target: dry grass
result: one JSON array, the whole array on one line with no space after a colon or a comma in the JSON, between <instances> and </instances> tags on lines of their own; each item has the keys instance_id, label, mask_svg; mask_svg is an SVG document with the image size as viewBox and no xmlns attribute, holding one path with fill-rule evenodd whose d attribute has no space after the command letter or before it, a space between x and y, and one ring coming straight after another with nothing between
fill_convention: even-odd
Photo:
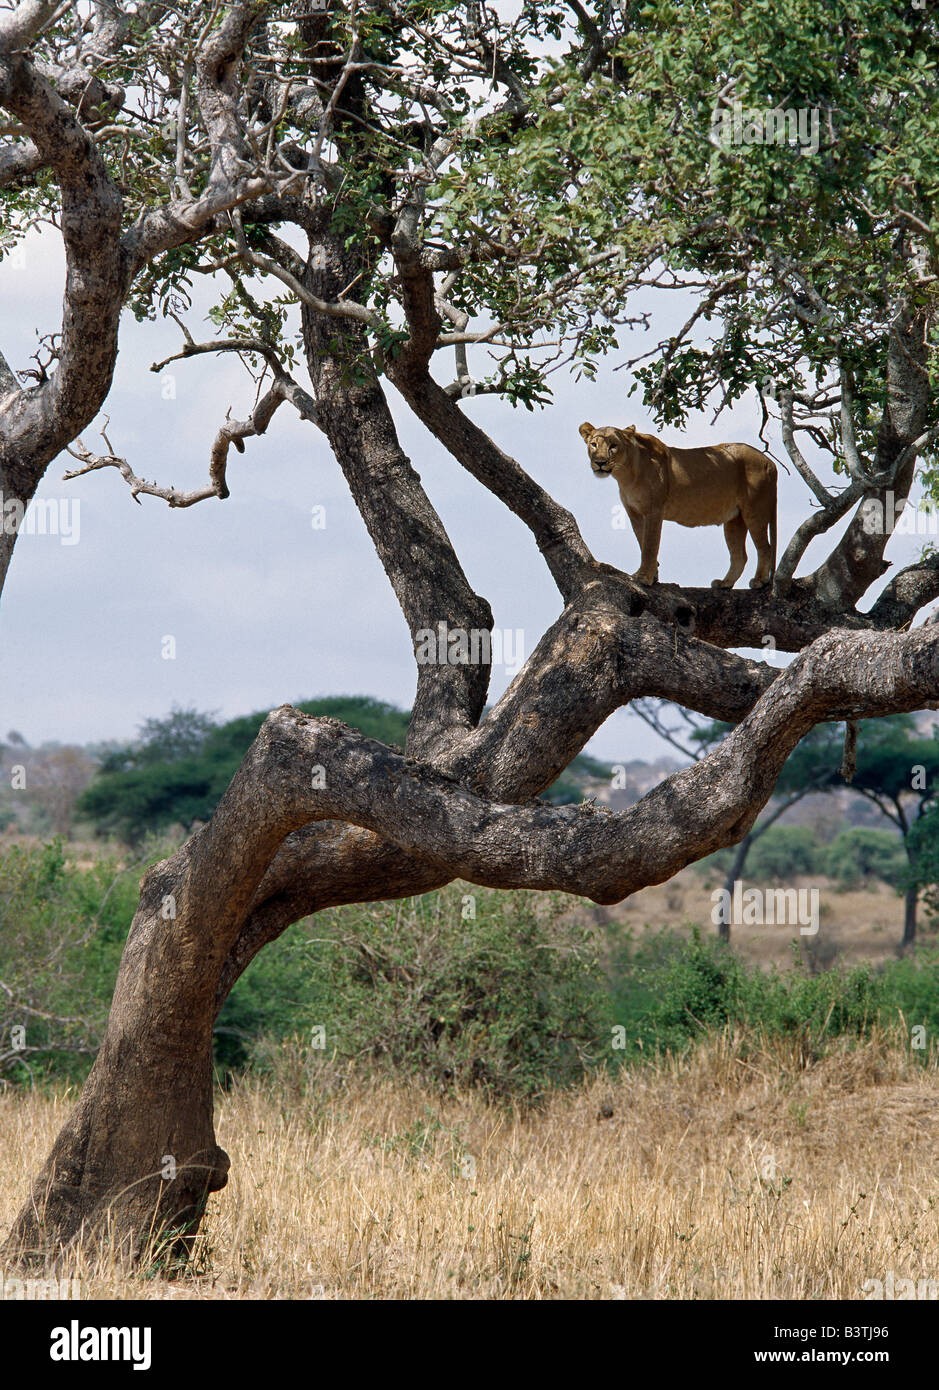
<instances>
[{"instance_id":1,"label":"dry grass","mask_svg":"<svg viewBox=\"0 0 939 1390\"><path fill-rule=\"evenodd\" d=\"M839 1048L806 1067L790 1046L747 1056L727 1037L715 1040L686 1062L632 1070L552 1100L542 1112L524 1116L486 1107L475 1095L444 1099L402 1084L372 1083L288 1098L249 1084L219 1098L218 1135L234 1161L229 1187L213 1199L194 1275L169 1283L159 1278L123 1280L83 1272L82 1297L153 1298L859 1298L868 1277L939 1278L939 1178L934 1159L939 1104L935 1070L921 1067L883 1037L854 1050ZM66 1112L67 1101L8 1093L0 1097L0 1234L23 1196L25 1175L39 1167Z\"/></svg>"},{"instance_id":2,"label":"dry grass","mask_svg":"<svg viewBox=\"0 0 939 1390\"><path fill-rule=\"evenodd\" d=\"M863 889L844 890L822 876L787 879L786 887L817 887L820 892L820 930L817 938L803 937L793 926L735 925L732 929L732 945L746 965L787 968L793 965L794 942L804 963L809 964L808 954L820 950L822 969L835 964L848 968L866 963L881 964L898 958L903 931L903 900L885 883L874 883ZM631 928L639 941L666 928L688 937L693 923L699 925L705 934L714 934L712 889L722 887L722 876L704 874L695 866L681 872L666 883L645 888L614 907L595 908L584 900L575 900L577 913L597 923L619 922ZM935 923L921 907L918 933L921 944L933 948L939 943Z\"/></svg>"}]
</instances>

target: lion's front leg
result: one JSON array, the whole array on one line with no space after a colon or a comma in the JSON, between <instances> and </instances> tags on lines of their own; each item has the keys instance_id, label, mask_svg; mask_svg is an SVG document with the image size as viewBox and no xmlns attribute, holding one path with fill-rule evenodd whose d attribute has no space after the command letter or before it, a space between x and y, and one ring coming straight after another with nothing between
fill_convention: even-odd
<instances>
[{"instance_id":1,"label":"lion's front leg","mask_svg":"<svg viewBox=\"0 0 939 1390\"><path fill-rule=\"evenodd\" d=\"M663 517L659 514L646 514L643 520L641 548L641 561L640 568L631 577L641 584L651 585L657 583L658 573L658 555Z\"/></svg>"}]
</instances>

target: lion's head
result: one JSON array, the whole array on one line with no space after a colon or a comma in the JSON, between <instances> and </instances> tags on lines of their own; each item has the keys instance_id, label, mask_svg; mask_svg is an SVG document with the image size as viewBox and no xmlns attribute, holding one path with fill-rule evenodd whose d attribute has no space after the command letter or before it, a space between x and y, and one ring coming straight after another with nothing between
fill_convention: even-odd
<instances>
[{"instance_id":1,"label":"lion's head","mask_svg":"<svg viewBox=\"0 0 939 1390\"><path fill-rule=\"evenodd\" d=\"M618 464L625 463L629 455L630 445L633 441L630 437L635 435L635 426L630 426L625 429L610 426L595 428L592 424L585 422L579 428L579 432L586 442L590 464L595 475L601 477L609 475Z\"/></svg>"}]
</instances>

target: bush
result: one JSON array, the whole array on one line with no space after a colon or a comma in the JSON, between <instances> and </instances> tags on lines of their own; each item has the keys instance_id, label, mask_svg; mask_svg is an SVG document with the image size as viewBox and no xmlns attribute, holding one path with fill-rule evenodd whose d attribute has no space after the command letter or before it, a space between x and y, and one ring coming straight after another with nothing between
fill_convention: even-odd
<instances>
[{"instance_id":1,"label":"bush","mask_svg":"<svg viewBox=\"0 0 939 1390\"><path fill-rule=\"evenodd\" d=\"M806 826L773 826L754 842L747 857L745 872L746 878L756 881L787 881L799 875L809 875L821 873L823 856L816 835Z\"/></svg>"},{"instance_id":2,"label":"bush","mask_svg":"<svg viewBox=\"0 0 939 1390\"><path fill-rule=\"evenodd\" d=\"M891 962L884 969L885 1002L889 1021L894 1021L900 1014L908 1028L925 1026L927 1041L932 1045L939 1037L939 952L932 950L927 951L920 949L915 955Z\"/></svg>"},{"instance_id":3,"label":"bush","mask_svg":"<svg viewBox=\"0 0 939 1390\"><path fill-rule=\"evenodd\" d=\"M102 859L87 871L67 864L61 840L33 848L11 847L0 854L0 978L7 988L0 991L0 1074L13 1083L53 1080L82 1081L89 1070L104 1029L122 949L138 900L141 863L122 868L114 860ZM9 1046L15 1026L25 1029L21 1047ZM164 854L156 849L147 862L154 862Z\"/></svg>"},{"instance_id":4,"label":"bush","mask_svg":"<svg viewBox=\"0 0 939 1390\"><path fill-rule=\"evenodd\" d=\"M910 857L914 866L915 881L924 894L927 910L934 919L939 917L939 807L932 807L913 824L909 837Z\"/></svg>"},{"instance_id":5,"label":"bush","mask_svg":"<svg viewBox=\"0 0 939 1390\"><path fill-rule=\"evenodd\" d=\"M745 861L743 879L747 882L787 881L799 875L812 875L824 872L824 849L819 844L816 836L808 827L774 825L757 837L753 842ZM696 867L704 873L715 872L723 879L731 867L738 847L734 846L714 852L697 863Z\"/></svg>"},{"instance_id":6,"label":"bush","mask_svg":"<svg viewBox=\"0 0 939 1390\"><path fill-rule=\"evenodd\" d=\"M219 1020L220 1028L236 1028L243 1037L260 1028L276 1037L323 1028L323 1053L311 1049L310 1061L325 1056L421 1076L438 1084L479 1086L492 1096L534 1100L550 1088L574 1083L606 1052L609 1037L608 1004L590 930L563 922L561 900L525 892L505 893L451 885L441 891L399 903L334 909L285 934L279 949L269 948L237 985ZM245 1053L260 1069L277 1067L276 1053L264 1042L245 1045ZM291 982L275 1004L266 988L277 975ZM231 1050L233 1034L220 1033L221 1047ZM463 918L472 903L476 918Z\"/></svg>"},{"instance_id":7,"label":"bush","mask_svg":"<svg viewBox=\"0 0 939 1390\"><path fill-rule=\"evenodd\" d=\"M623 1060L662 1051L681 1052L710 1033L730 1025L764 1035L798 1035L816 1047L825 1036L848 1035L862 1038L885 1013L895 1020L897 991L867 966L847 972L833 971L810 977L800 965L788 971L749 969L738 955L715 937L704 938L696 927L690 941L665 932L633 949L628 942L615 961L613 1017L627 1032Z\"/></svg>"},{"instance_id":8,"label":"bush","mask_svg":"<svg viewBox=\"0 0 939 1390\"><path fill-rule=\"evenodd\" d=\"M611 924L601 970L594 933L570 920L565 900L538 893L500 892L452 884L439 892L397 903L351 906L324 912L290 928L260 954L234 987L216 1028L216 1060L223 1071L245 1067L289 1081L292 1068L304 1088L314 1071L321 1085L332 1069L341 1079L353 1065L414 1075L441 1086L476 1085L493 1097L532 1101L598 1067L686 1049L726 1026L759 1036L796 1035L813 1051L832 1037L863 1038L876 1023L924 1026L929 1044L939 1037L939 951L923 951L875 971L871 966L810 977L802 966L766 972L746 965L730 947L695 930L690 940L667 931L635 943L630 932ZM0 1036L8 1045L12 1026L26 1025L27 1050L0 1049L4 1081L83 1080L103 1030L123 943L137 903L141 862L123 868L107 859L84 871L68 865L59 842L33 849L12 848L0 855L0 979L14 991L14 1002L0 990ZM626 1049L611 1049L611 1026L624 1028ZM146 862L164 857L155 845ZM312 1030L323 1029L322 1048Z\"/></svg>"},{"instance_id":9,"label":"bush","mask_svg":"<svg viewBox=\"0 0 939 1390\"><path fill-rule=\"evenodd\" d=\"M840 832L829 846L824 860L824 872L845 888L856 888L865 886L876 880L881 880L896 888L902 888L908 874L908 861L902 840L898 834L889 831L857 827Z\"/></svg>"}]
</instances>

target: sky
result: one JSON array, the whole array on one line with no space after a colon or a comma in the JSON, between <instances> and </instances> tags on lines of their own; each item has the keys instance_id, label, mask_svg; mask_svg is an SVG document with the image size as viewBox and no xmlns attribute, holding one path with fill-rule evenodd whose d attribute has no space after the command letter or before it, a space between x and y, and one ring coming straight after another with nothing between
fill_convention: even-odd
<instances>
[{"instance_id":1,"label":"sky","mask_svg":"<svg viewBox=\"0 0 939 1390\"><path fill-rule=\"evenodd\" d=\"M61 475L77 463L66 454L49 467L38 495L57 508L61 533L20 535L0 607L0 738L14 728L30 743L130 740L142 722L179 706L215 712L222 719L330 694L369 694L408 708L415 689L415 666L406 625L325 437L284 404L263 438L247 440L245 455L229 454L230 497L179 510L148 496L135 503L119 471L107 468L64 483ZM596 558L630 571L639 565L635 537L613 525L616 483L592 476L578 424L633 424L677 447L740 440L759 445L760 404L755 395L713 422L708 414L690 418L685 429L658 429L636 395L628 399L630 373L613 369L688 319L689 301L683 293L645 291L630 307L650 310L652 330L626 333L593 384L555 374L553 405L531 413L493 397L470 398L463 408L574 514ZM234 354L209 355L174 364L159 376L148 368L181 346L181 331L171 319L141 324L126 314L113 388L105 409L110 445L145 479L188 489L206 484L210 446L226 412L245 419L254 404L254 385ZM561 610L560 597L527 529L458 465L387 387L402 443L447 529L472 586L491 601L497 628L521 634L526 656ZM0 348L14 369L28 368L38 335L59 326L64 266L57 233L48 228L31 235L16 258L0 263ZM720 527L690 529L664 523L659 572L664 581L703 586L725 571L727 555ZM618 710L595 735L586 750L610 762L657 757L669 751L636 716ZM779 554L807 508L808 491L797 474L780 472ZM198 340L216 335L203 316L212 298L202 285L187 325ZM914 560L923 538L895 535L886 555L900 565ZM837 530L812 545L799 570L809 570L830 546ZM82 437L90 449L104 454L103 415ZM490 696L500 697L511 676L496 666ZM470 348L470 371L485 376L487 359ZM453 378L452 353L440 354L439 378ZM766 435L776 459L785 457L776 427ZM742 585L747 584L755 565L752 544Z\"/></svg>"}]
</instances>

